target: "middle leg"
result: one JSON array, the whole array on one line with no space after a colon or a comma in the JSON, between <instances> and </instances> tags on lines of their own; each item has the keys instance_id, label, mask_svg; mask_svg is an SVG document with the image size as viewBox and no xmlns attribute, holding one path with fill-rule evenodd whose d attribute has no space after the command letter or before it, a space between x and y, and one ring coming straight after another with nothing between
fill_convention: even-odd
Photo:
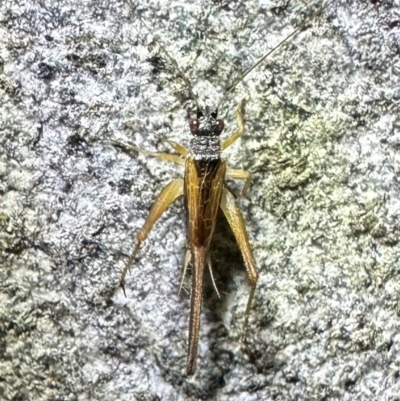
<instances>
[{"instance_id":1,"label":"middle leg","mask_svg":"<svg viewBox=\"0 0 400 401\"><path fill-rule=\"evenodd\" d=\"M226 173L226 177L231 178L238 179L242 179L246 180L242 191L242 196L246 198L247 198L247 194L249 187L251 183L251 175L250 173L243 170L237 169L230 169L228 168Z\"/></svg>"}]
</instances>

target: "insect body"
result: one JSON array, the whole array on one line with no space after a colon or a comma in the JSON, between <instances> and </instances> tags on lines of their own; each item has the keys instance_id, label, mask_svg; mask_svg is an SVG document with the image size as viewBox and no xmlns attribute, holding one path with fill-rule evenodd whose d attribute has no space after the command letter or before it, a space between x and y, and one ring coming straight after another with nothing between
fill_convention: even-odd
<instances>
[{"instance_id":1,"label":"insect body","mask_svg":"<svg viewBox=\"0 0 400 401\"><path fill-rule=\"evenodd\" d=\"M221 207L233 231L243 256L251 284L251 289L246 314L246 323L258 277L247 234L242 216L233 196L225 186L225 177L244 178L250 183L250 175L244 171L227 169L225 160L221 158L221 150L227 147L243 134L243 101L239 106L237 114L239 122L239 129L229 138L223 142L221 146L219 137L224 127L223 120L216 120L217 112L210 113L206 108L205 113L197 112L197 118L190 121L190 129L192 134L190 154L186 158L185 168L184 191L185 202L188 216L188 238L193 268L191 302L191 309L189 325L189 345L187 365L187 374L193 374L194 370L199 334L204 267L208 260L209 246L215 226L219 207Z\"/></svg>"},{"instance_id":2,"label":"insect body","mask_svg":"<svg viewBox=\"0 0 400 401\"><path fill-rule=\"evenodd\" d=\"M208 264L212 275L209 254L209 247L215 226L220 206L234 234L243 257L250 281L251 288L246 310L244 328L247 326L248 316L257 282L258 276L243 219L234 197L225 186L225 178L246 179L242 194L246 196L251 177L248 172L228 168L225 161L221 156L221 152L242 136L244 131L243 116L244 101L240 101L236 113L236 119L238 123L238 129L227 139L221 143L220 136L224 128L223 120L217 119L217 111L210 112L208 108L204 111L198 110L196 118L190 120L190 129L192 136L189 150L174 142L167 141L180 155L150 152L128 145L123 146L129 149L134 149L153 156L185 166L184 179L174 179L163 190L155 202L145 223L137 235L137 245L122 274L120 283L123 288L126 274L134 260L142 242L146 239L153 225L174 200L183 195L187 212L188 226L187 238L189 251L189 255L186 259L185 266L191 261L193 267L189 329L189 345L187 363L187 375L194 374L199 337L200 317L203 289L203 278L205 266Z\"/></svg>"},{"instance_id":3,"label":"insect body","mask_svg":"<svg viewBox=\"0 0 400 401\"><path fill-rule=\"evenodd\" d=\"M196 118L190 119L189 126L192 135L189 150L174 141L165 140L178 154L151 152L129 145L114 144L130 150L135 150L185 167L184 178L174 179L163 189L153 205L148 217L137 235L137 242L134 250L125 267L121 276L120 285L124 289L125 277L139 250L142 242L146 239L155 223L168 208L178 197L183 196L187 213L187 232L188 252L185 259L184 275L189 262L192 266L191 303L189 325L189 343L186 369L188 375L194 374L198 347L204 271L207 264L213 280L209 252L209 247L215 227L219 208L221 208L233 232L244 261L251 287L245 313L244 334L248 323L248 318L258 279L258 275L243 218L234 197L225 185L226 178L243 179L245 183L242 193L245 197L252 177L248 172L229 168L220 153L227 148L243 135L244 131L243 117L245 101L241 100L236 111L237 130L221 143L220 136L224 128L224 121L217 118L218 110L212 111L208 108L197 110ZM239 82L285 41L296 33L298 28L248 70L226 91L225 95L233 90ZM189 82L180 71L185 82Z\"/></svg>"}]
</instances>

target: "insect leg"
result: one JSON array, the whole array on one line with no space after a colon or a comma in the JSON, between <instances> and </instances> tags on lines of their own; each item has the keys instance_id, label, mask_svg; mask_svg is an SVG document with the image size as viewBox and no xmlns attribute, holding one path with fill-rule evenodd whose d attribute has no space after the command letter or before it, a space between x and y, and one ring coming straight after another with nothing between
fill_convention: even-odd
<instances>
[{"instance_id":1,"label":"insect leg","mask_svg":"<svg viewBox=\"0 0 400 401\"><path fill-rule=\"evenodd\" d=\"M208 253L207 258L207 262L209 270L209 271L213 285L214 288L217 294L219 299L221 299L221 297L219 293L218 289L215 282L212 270L212 267L210 255Z\"/></svg>"},{"instance_id":2,"label":"insect leg","mask_svg":"<svg viewBox=\"0 0 400 401\"><path fill-rule=\"evenodd\" d=\"M139 250L141 244L148 236L153 226L160 217L168 208L173 201L183 194L183 187L184 183L183 179L175 179L168 184L161 192L159 196L153 205L149 215L136 237L136 245L132 254L128 260L120 278L120 284L125 294L124 284L126 275L132 264Z\"/></svg>"},{"instance_id":3,"label":"insect leg","mask_svg":"<svg viewBox=\"0 0 400 401\"><path fill-rule=\"evenodd\" d=\"M179 290L178 295L180 295L182 288L188 265L191 263L191 253L189 249L186 252L184 263ZM208 253L207 258L207 262L213 286L217 294L219 299L221 299L218 289L216 285L212 270L212 267L210 255Z\"/></svg>"},{"instance_id":4,"label":"insect leg","mask_svg":"<svg viewBox=\"0 0 400 401\"><path fill-rule=\"evenodd\" d=\"M230 169L228 168L226 173L226 177L231 178L238 179L242 179L246 180L242 191L242 196L246 198L247 198L247 192L249 187L251 183L251 175L250 173L243 170L234 169Z\"/></svg>"},{"instance_id":5,"label":"insect leg","mask_svg":"<svg viewBox=\"0 0 400 401\"><path fill-rule=\"evenodd\" d=\"M185 255L185 257L184 264L179 288L178 295L180 295L185 277L188 265L190 264L191 260L191 252L188 248Z\"/></svg>"},{"instance_id":6,"label":"insect leg","mask_svg":"<svg viewBox=\"0 0 400 401\"><path fill-rule=\"evenodd\" d=\"M172 141L163 137L161 137L161 140L167 143L177 152L182 156L185 157L187 156L189 152L185 147L174 141Z\"/></svg>"},{"instance_id":7,"label":"insect leg","mask_svg":"<svg viewBox=\"0 0 400 401\"><path fill-rule=\"evenodd\" d=\"M236 131L228 138L221 144L221 150L223 150L230 146L238 139L242 136L243 136L244 130L244 120L243 116L244 114L244 107L246 102L243 98L239 103L236 110L235 114L238 127Z\"/></svg>"},{"instance_id":8,"label":"insect leg","mask_svg":"<svg viewBox=\"0 0 400 401\"><path fill-rule=\"evenodd\" d=\"M239 208L236 203L233 195L224 187L220 205L227 220L234 234L243 258L249 279L251 287L246 309L243 330L243 338L245 338L249 315L258 279L258 273L256 268L249 241L243 218Z\"/></svg>"},{"instance_id":9,"label":"insect leg","mask_svg":"<svg viewBox=\"0 0 400 401\"><path fill-rule=\"evenodd\" d=\"M185 160L182 156L170 154L162 152L153 152L142 149L133 145L123 143L115 141L111 141L112 145L119 147L125 151L128 152L132 151L136 151L146 155L149 155L160 159L166 161L172 162L181 165L185 165ZM173 146L175 150L179 149L184 150L187 152L185 148L178 144L174 142L168 140L162 139L172 145L173 144L177 146L176 148ZM180 151L181 155L183 155Z\"/></svg>"}]
</instances>

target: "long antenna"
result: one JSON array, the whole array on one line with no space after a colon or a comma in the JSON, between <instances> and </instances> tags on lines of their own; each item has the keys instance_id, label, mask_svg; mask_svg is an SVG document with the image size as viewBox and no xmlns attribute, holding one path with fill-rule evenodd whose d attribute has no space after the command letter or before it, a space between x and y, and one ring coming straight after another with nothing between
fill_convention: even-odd
<instances>
[{"instance_id":1,"label":"long antenna","mask_svg":"<svg viewBox=\"0 0 400 401\"><path fill-rule=\"evenodd\" d=\"M189 92L189 94L191 98L195 103L197 108L198 108L198 100L197 96L194 92L190 81L186 76L181 70L178 65L175 59L171 57L167 51L158 39L154 39L153 42L157 44L159 48L167 59L170 64L172 64L175 71L179 78L181 78L184 82Z\"/></svg>"},{"instance_id":2,"label":"long antenna","mask_svg":"<svg viewBox=\"0 0 400 401\"><path fill-rule=\"evenodd\" d=\"M233 92L233 91L239 83L243 81L243 79L262 63L265 59L281 46L283 43L287 41L296 34L297 34L298 31L302 29L302 27L300 27L296 29L271 50L266 54L259 59L254 65L247 70L232 84L226 89L224 94L219 103L218 104L217 109L219 109L221 105L226 98L229 93Z\"/></svg>"}]
</instances>

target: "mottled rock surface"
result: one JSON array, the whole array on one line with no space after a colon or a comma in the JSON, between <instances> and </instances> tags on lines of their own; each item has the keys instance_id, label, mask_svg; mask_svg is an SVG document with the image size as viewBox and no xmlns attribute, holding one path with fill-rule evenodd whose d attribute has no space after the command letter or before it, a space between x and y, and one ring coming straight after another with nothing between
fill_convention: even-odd
<instances>
[{"instance_id":1,"label":"mottled rock surface","mask_svg":"<svg viewBox=\"0 0 400 401\"><path fill-rule=\"evenodd\" d=\"M158 2L88 1L4 1L0 6L0 400L249 400L399 400L400 297L399 194L400 154L400 1L162 1ZM127 256L133 251L134 239L159 191L174 177L182 176L182 168L135 152L128 154L111 144L112 140L128 142L151 151L166 151L161 136L188 145L189 135L185 109L190 90L164 51L176 62L202 104L215 105L237 76L302 24L305 28L283 45L241 83L220 108L227 134L235 130L234 109L242 97L246 99L246 135L225 153L230 166L248 170L254 175L248 200L240 198L241 183L229 182L243 211L261 277L250 319L247 349L239 342L249 287L237 247L223 219L217 229L212 254L216 283L223 297L219 301L207 279L197 371L192 379L185 376L189 304L187 280L181 298L178 293L185 242L185 218L180 200L156 224L126 282L126 297L116 289Z\"/></svg>"}]
</instances>

